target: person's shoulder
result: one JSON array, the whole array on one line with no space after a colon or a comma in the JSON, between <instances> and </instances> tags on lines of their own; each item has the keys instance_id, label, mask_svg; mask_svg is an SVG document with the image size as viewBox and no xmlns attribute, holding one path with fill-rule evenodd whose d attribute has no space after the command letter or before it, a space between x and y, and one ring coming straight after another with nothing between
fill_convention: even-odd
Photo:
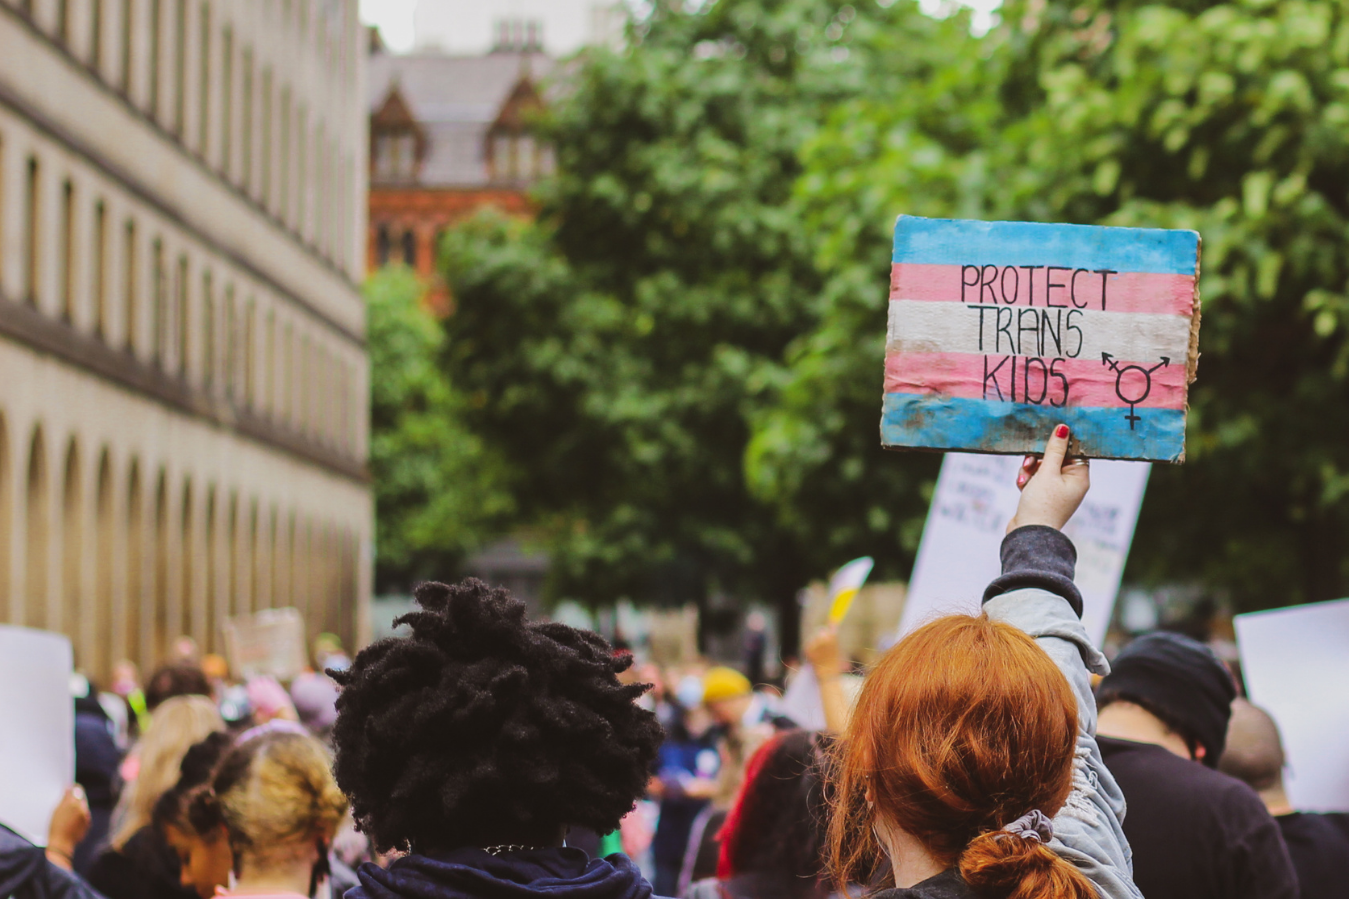
<instances>
[{"instance_id":1,"label":"person's shoulder","mask_svg":"<svg viewBox=\"0 0 1349 899\"><path fill-rule=\"evenodd\" d=\"M1349 815L1338 813L1295 812L1274 818L1289 844L1300 841L1310 843L1340 843L1349 848Z\"/></svg>"},{"instance_id":2,"label":"person's shoulder","mask_svg":"<svg viewBox=\"0 0 1349 899\"><path fill-rule=\"evenodd\" d=\"M1201 813L1208 812L1220 820L1243 812L1268 821L1270 817L1257 793L1245 783L1200 762L1184 758L1162 746L1101 736L1098 741L1105 763L1120 783L1127 800L1131 794L1145 787L1148 791L1178 804L1183 803Z\"/></svg>"}]
</instances>

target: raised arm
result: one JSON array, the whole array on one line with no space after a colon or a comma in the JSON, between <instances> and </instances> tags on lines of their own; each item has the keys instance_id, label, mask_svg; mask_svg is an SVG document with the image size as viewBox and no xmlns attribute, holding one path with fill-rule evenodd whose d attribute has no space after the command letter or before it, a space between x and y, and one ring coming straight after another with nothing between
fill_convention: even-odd
<instances>
[{"instance_id":1,"label":"raised arm","mask_svg":"<svg viewBox=\"0 0 1349 899\"><path fill-rule=\"evenodd\" d=\"M1066 677L1077 699L1079 724L1072 792L1054 819L1053 849L1076 866L1092 881L1104 899L1140 899L1141 895L1133 882L1131 852L1121 826L1126 807L1122 793L1104 764L1095 738L1096 710L1090 675L1108 673L1108 662L1092 644L1081 623L1082 596L1073 582L1076 553L1071 541L1060 531L1081 503L1089 487L1089 468L1085 460L1066 459L1069 429L1061 424L1048 440L1043 460L1027 459L1017 480L1023 492L1001 548L1002 574L989 585L984 598L984 610L991 618L1009 623L1032 635Z\"/></svg>"}]
</instances>

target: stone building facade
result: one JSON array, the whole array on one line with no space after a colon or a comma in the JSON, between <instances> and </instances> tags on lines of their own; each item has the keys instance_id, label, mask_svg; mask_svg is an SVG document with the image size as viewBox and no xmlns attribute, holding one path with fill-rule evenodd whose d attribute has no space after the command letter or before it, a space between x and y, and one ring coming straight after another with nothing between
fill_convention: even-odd
<instances>
[{"instance_id":1,"label":"stone building facade","mask_svg":"<svg viewBox=\"0 0 1349 899\"><path fill-rule=\"evenodd\" d=\"M97 677L123 657L151 667L180 633L193 636L205 651L222 651L221 622L227 617L269 607L296 606L305 615L309 632L334 631L356 643L367 633L373 510L366 476L368 387L360 281L365 266L367 117L364 39L355 0L0 0L0 384L0 621L67 632L75 644L77 665Z\"/></svg>"}]
</instances>

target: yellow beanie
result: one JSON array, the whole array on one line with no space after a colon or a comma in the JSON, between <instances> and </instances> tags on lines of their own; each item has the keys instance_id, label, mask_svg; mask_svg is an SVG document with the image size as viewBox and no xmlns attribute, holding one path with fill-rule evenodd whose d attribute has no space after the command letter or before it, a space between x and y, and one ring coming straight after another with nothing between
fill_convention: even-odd
<instances>
[{"instance_id":1,"label":"yellow beanie","mask_svg":"<svg viewBox=\"0 0 1349 899\"><path fill-rule=\"evenodd\" d=\"M711 703L746 695L752 693L752 685L744 675L732 668L719 666L709 669L703 677L704 703Z\"/></svg>"}]
</instances>

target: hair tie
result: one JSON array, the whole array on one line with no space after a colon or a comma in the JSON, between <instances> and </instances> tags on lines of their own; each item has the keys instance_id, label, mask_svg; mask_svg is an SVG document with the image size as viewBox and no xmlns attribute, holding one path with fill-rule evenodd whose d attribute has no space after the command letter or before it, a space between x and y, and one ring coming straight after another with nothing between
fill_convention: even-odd
<instances>
[{"instance_id":1,"label":"hair tie","mask_svg":"<svg viewBox=\"0 0 1349 899\"><path fill-rule=\"evenodd\" d=\"M254 739L272 733L285 733L309 736L310 732L299 723L283 719L274 719L266 723L251 728L243 732L236 740L236 745L241 745Z\"/></svg>"},{"instance_id":2,"label":"hair tie","mask_svg":"<svg viewBox=\"0 0 1349 899\"><path fill-rule=\"evenodd\" d=\"M1001 829L1002 831L1029 841L1040 843L1047 843L1053 838L1053 828L1051 819L1038 809L1032 811L1011 822Z\"/></svg>"}]
</instances>

